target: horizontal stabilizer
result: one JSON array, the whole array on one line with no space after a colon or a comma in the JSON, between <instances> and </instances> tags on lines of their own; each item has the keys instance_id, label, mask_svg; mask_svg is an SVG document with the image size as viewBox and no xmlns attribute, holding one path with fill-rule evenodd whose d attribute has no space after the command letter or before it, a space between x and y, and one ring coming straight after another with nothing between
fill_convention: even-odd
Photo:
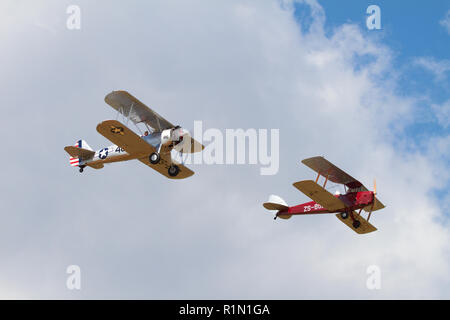
<instances>
[{"instance_id":1,"label":"horizontal stabilizer","mask_svg":"<svg viewBox=\"0 0 450 320\"><path fill-rule=\"evenodd\" d=\"M105 166L104 165L103 163L98 163L94 164L90 163L87 163L87 167L88 166L95 169L101 169Z\"/></svg>"},{"instance_id":2,"label":"horizontal stabilizer","mask_svg":"<svg viewBox=\"0 0 450 320\"><path fill-rule=\"evenodd\" d=\"M277 214L278 219L279 218L284 219L286 220L291 218L293 216L290 214Z\"/></svg>"},{"instance_id":3,"label":"horizontal stabilizer","mask_svg":"<svg viewBox=\"0 0 450 320\"><path fill-rule=\"evenodd\" d=\"M95 154L95 152L90 150L77 147L73 146L66 146L64 149L69 155L75 158L79 158L82 160L93 158Z\"/></svg>"}]
</instances>

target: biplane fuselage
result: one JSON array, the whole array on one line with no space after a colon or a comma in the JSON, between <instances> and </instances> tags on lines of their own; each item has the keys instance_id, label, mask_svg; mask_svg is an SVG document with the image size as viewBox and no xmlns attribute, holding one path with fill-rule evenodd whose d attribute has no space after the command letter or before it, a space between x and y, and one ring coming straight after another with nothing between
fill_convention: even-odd
<instances>
[{"instance_id":1,"label":"biplane fuselage","mask_svg":"<svg viewBox=\"0 0 450 320\"><path fill-rule=\"evenodd\" d=\"M84 160L80 159L77 163L76 161L74 166L92 165L94 166L109 163L125 161L136 159L138 159L138 156L129 154L122 148L116 145L111 145L111 146L100 149L96 151L92 158ZM149 134L145 136L141 136L142 139L154 148L158 148L161 140L161 132L155 132ZM166 142L165 145L167 145L171 142Z\"/></svg>"},{"instance_id":2,"label":"biplane fuselage","mask_svg":"<svg viewBox=\"0 0 450 320\"><path fill-rule=\"evenodd\" d=\"M378 230L368 222L372 212L385 208L384 205L376 198L376 184L374 184L374 191L370 191L360 182L349 175L322 157L313 157L301 161L318 174L316 180L304 180L293 183L293 186L310 198L312 201L294 206L288 206L284 200L277 196L271 195L268 201L262 205L267 209L276 211L275 218L279 217L283 219L288 219L295 215L309 215L331 213L335 214L338 219L359 234L368 233ZM343 185L345 189L346 193L333 195L325 188L328 181ZM325 179L323 185L318 184L319 179L322 175ZM363 210L369 212L366 220L361 214Z\"/></svg>"},{"instance_id":3,"label":"biplane fuselage","mask_svg":"<svg viewBox=\"0 0 450 320\"><path fill-rule=\"evenodd\" d=\"M341 200L346 206L336 210L330 211L314 201L307 202L305 203L290 207L286 210L280 210L277 215L279 216L286 215L316 214L334 213L352 211L359 210L371 205L374 200L374 193L371 191L362 191L360 192L351 192L346 194L340 195L335 195L335 197Z\"/></svg>"},{"instance_id":4,"label":"biplane fuselage","mask_svg":"<svg viewBox=\"0 0 450 320\"><path fill-rule=\"evenodd\" d=\"M145 133L140 135L131 130L123 123L117 120L105 120L97 125L97 131L114 144L108 147L93 151L84 140L78 140L74 146L67 146L63 149L70 155L70 166L78 167L81 173L86 166L96 169L101 169L105 164L136 159L170 179L182 179L192 176L194 172L171 157L171 151L175 149L178 153L189 153L200 152L204 149L203 145L192 138L187 130L171 123L152 110L126 91L113 91L105 97L105 102L108 104L126 119L126 123L131 122L141 131L137 124L145 125L146 129Z\"/></svg>"}]
</instances>

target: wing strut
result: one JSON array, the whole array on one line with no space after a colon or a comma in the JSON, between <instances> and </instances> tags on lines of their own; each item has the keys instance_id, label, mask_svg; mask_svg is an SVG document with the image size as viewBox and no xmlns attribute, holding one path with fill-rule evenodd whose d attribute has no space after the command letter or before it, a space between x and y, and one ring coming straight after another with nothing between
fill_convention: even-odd
<instances>
[{"instance_id":1,"label":"wing strut","mask_svg":"<svg viewBox=\"0 0 450 320\"><path fill-rule=\"evenodd\" d=\"M159 118L156 118L158 129L159 131L163 131L161 129L161 127L160 123Z\"/></svg>"},{"instance_id":2,"label":"wing strut","mask_svg":"<svg viewBox=\"0 0 450 320\"><path fill-rule=\"evenodd\" d=\"M370 208L369 213L367 219L367 221L369 221L372 211L374 207L375 201L375 196L374 199Z\"/></svg>"},{"instance_id":3,"label":"wing strut","mask_svg":"<svg viewBox=\"0 0 450 320\"><path fill-rule=\"evenodd\" d=\"M329 178L329 174L325 175L327 176L323 176L325 177L325 181L323 185L323 187L324 189L327 183ZM321 175L321 172L319 171L318 170L318 174L316 178L315 183L318 183L318 181Z\"/></svg>"},{"instance_id":4,"label":"wing strut","mask_svg":"<svg viewBox=\"0 0 450 320\"><path fill-rule=\"evenodd\" d=\"M131 105L127 118L126 124L127 126L130 119L131 114L133 110L134 104L134 102L132 102Z\"/></svg>"},{"instance_id":5,"label":"wing strut","mask_svg":"<svg viewBox=\"0 0 450 320\"><path fill-rule=\"evenodd\" d=\"M329 177L329 174L327 174L325 181L323 185L323 188L325 188L327 182Z\"/></svg>"}]
</instances>

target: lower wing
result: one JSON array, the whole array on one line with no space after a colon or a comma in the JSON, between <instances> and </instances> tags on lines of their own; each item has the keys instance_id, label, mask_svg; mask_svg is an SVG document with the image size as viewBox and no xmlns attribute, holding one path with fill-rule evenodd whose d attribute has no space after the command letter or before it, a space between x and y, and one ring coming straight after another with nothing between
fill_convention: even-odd
<instances>
[{"instance_id":1,"label":"lower wing","mask_svg":"<svg viewBox=\"0 0 450 320\"><path fill-rule=\"evenodd\" d=\"M149 155L156 151L156 149L123 124L115 120L107 120L97 125L97 131L106 138L118 146L122 148L133 157L170 179L182 179L193 175L195 173L183 165L182 165L172 159L170 152L162 152L160 155L161 158L159 163L155 164L151 164L149 160ZM168 170L171 165L177 166L179 170L178 174L175 176L170 176Z\"/></svg>"},{"instance_id":2,"label":"lower wing","mask_svg":"<svg viewBox=\"0 0 450 320\"><path fill-rule=\"evenodd\" d=\"M159 155L161 156L159 164L154 164L150 163L148 155L144 157L137 159L140 161L168 178L173 179L182 179L187 178L193 175L194 173L193 171L181 164L172 159L170 153L166 153ZM179 169L179 173L175 176L170 176L168 172L171 165L176 165Z\"/></svg>"},{"instance_id":3,"label":"lower wing","mask_svg":"<svg viewBox=\"0 0 450 320\"><path fill-rule=\"evenodd\" d=\"M385 208L385 206L375 197L374 196L374 201L373 206L371 205L368 206L363 209L368 212L373 211L371 212L376 211Z\"/></svg>"},{"instance_id":4,"label":"lower wing","mask_svg":"<svg viewBox=\"0 0 450 320\"><path fill-rule=\"evenodd\" d=\"M292 185L314 201L319 204L326 209L331 212L335 212L346 208L345 204L341 200L334 196L329 192L318 184L311 180L302 181L296 182Z\"/></svg>"},{"instance_id":5,"label":"lower wing","mask_svg":"<svg viewBox=\"0 0 450 320\"><path fill-rule=\"evenodd\" d=\"M350 228L359 234L364 234L376 231L377 229L365 219L354 211L353 210L353 215L355 219L355 220L359 221L359 225L356 229L353 224L353 220L348 216L344 219L341 215L340 213L335 216Z\"/></svg>"}]
</instances>

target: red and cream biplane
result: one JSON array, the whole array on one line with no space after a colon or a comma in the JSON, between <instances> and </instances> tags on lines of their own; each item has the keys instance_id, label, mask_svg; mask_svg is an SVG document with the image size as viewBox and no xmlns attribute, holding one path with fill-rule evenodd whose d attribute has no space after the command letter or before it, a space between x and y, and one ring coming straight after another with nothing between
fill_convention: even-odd
<instances>
[{"instance_id":1,"label":"red and cream biplane","mask_svg":"<svg viewBox=\"0 0 450 320\"><path fill-rule=\"evenodd\" d=\"M313 200L296 206L289 207L284 200L277 196L273 195L269 196L269 201L262 205L269 210L276 210L275 220L278 217L285 219L289 219L294 215L336 213L336 217L352 229L359 234L369 233L377 230L369 221L372 212L386 207L376 198L376 184L374 181L374 191L369 191L363 184L346 173L322 157L311 157L301 162L313 170L318 174L315 181L309 180L296 182L292 185ZM325 189L325 187L328 181L343 185L345 190L345 194L341 194L337 193L334 195ZM324 176L325 180L322 186L318 184L320 176ZM363 210L369 213L366 220L361 214Z\"/></svg>"}]
</instances>

